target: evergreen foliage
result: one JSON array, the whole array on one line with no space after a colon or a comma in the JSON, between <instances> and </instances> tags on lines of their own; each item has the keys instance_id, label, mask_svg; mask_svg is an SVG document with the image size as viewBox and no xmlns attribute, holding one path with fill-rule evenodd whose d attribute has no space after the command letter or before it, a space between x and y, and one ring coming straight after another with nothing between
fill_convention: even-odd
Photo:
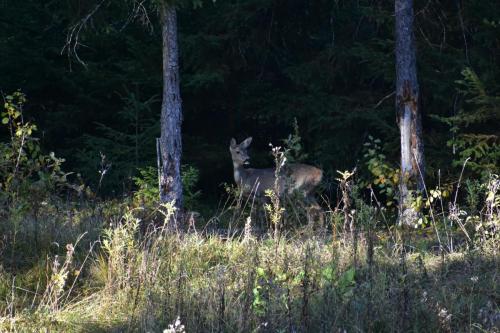
<instances>
[{"instance_id":1,"label":"evergreen foliage","mask_svg":"<svg viewBox=\"0 0 500 333\"><path fill-rule=\"evenodd\" d=\"M335 178L335 170L352 169L363 156L363 144L369 135L381 139L382 152L390 163L398 165L398 139L394 110L393 3L384 1L306 1L247 0L235 2L226 1L187 3L179 7L179 22L182 92L184 112L183 133L184 150L183 163L195 166L200 172L199 185L206 199L216 201L223 191L219 184L233 181L227 145L229 137L255 137L253 165L257 167L272 165L267 143L277 144L292 133L295 118L300 128L301 146L308 155L305 161L323 167L328 179ZM44 147L66 158L68 169L80 172L85 182L95 187L98 182L100 153L106 155L112 167L104 179L100 193L117 195L132 190L137 168L155 164L154 140L158 132L161 89L161 30L158 26L153 2L144 2L150 19L144 26L144 16L130 20L135 1L110 1L88 22L81 34L79 56L87 65L83 66L72 57L61 55L69 28L92 9L93 2L79 4L58 0L47 2L36 0L18 1L8 0L0 3L0 90L8 92L21 88L31 98L25 110L27 119L34 119L42 130L40 137ZM498 130L495 119L476 121L477 117L493 115L500 82L499 28L495 2L469 0L457 3L434 1L415 4L418 71L421 90L428 181L436 179L438 169L446 180L455 179L460 169L449 164L450 159L461 161L470 155L474 173L487 173L497 162ZM481 86L473 86L474 76L461 74L465 67L481 74ZM459 131L450 133L448 125L429 115L449 119ZM445 145L452 139L454 146Z\"/></svg>"},{"instance_id":2,"label":"evergreen foliage","mask_svg":"<svg viewBox=\"0 0 500 333\"><path fill-rule=\"evenodd\" d=\"M500 143L498 133L498 128L489 128L488 124L500 124L500 96L490 96L487 92L483 84L477 74L470 68L465 68L462 72L463 80L458 80L459 87L459 91L466 98L464 108L455 116L443 118L438 118L452 126L450 130L453 134L453 138L448 141L448 146L453 147L453 151L457 152L458 158L455 158L453 163L456 167L462 165L466 159L470 158L470 167L475 174L482 175L486 180L492 172L498 174L500 170Z\"/></svg>"}]
</instances>

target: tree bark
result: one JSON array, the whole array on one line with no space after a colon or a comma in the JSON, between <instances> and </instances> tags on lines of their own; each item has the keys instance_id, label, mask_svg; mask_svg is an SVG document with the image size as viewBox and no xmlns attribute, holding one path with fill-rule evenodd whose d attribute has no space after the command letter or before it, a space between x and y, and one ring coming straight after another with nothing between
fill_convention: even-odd
<instances>
[{"instance_id":1,"label":"tree bark","mask_svg":"<svg viewBox=\"0 0 500 333\"><path fill-rule=\"evenodd\" d=\"M421 118L419 103L419 88L417 78L415 45L413 27L414 16L413 7L413 0L395 0L395 32L396 38L395 43L396 65L396 104L397 116L400 129L401 149L400 207L399 212L399 222L408 225L414 223L417 216L416 210L411 207L412 197L411 192L413 188L423 190L424 160Z\"/></svg>"},{"instance_id":2,"label":"tree bark","mask_svg":"<svg viewBox=\"0 0 500 333\"><path fill-rule=\"evenodd\" d=\"M175 6L171 5L163 4L160 10L162 28L163 50L162 48L163 64L163 90L161 114L161 130L160 145L161 161L159 187L160 193L160 201L163 203L174 202L178 212L182 209L183 201L182 186L180 170L182 149L181 133L182 113L179 83L178 40L177 31L177 18Z\"/></svg>"}]
</instances>

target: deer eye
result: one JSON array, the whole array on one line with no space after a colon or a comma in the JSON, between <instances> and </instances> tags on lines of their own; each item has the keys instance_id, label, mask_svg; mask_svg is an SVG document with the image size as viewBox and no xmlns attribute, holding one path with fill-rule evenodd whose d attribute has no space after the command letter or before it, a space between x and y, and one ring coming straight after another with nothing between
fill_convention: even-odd
<instances>
[{"instance_id":1,"label":"deer eye","mask_svg":"<svg viewBox=\"0 0 500 333\"><path fill-rule=\"evenodd\" d=\"M237 154L240 154L240 151L236 151Z\"/></svg>"}]
</instances>

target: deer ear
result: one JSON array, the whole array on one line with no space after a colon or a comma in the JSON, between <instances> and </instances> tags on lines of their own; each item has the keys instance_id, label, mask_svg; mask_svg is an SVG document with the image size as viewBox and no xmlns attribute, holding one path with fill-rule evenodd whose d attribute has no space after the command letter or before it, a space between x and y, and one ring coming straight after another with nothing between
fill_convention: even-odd
<instances>
[{"instance_id":1,"label":"deer ear","mask_svg":"<svg viewBox=\"0 0 500 333\"><path fill-rule=\"evenodd\" d=\"M230 147L234 148L237 144L235 139L233 137L230 141Z\"/></svg>"},{"instance_id":2,"label":"deer ear","mask_svg":"<svg viewBox=\"0 0 500 333\"><path fill-rule=\"evenodd\" d=\"M249 137L242 142L242 146L245 148L248 148L252 141L252 137Z\"/></svg>"}]
</instances>

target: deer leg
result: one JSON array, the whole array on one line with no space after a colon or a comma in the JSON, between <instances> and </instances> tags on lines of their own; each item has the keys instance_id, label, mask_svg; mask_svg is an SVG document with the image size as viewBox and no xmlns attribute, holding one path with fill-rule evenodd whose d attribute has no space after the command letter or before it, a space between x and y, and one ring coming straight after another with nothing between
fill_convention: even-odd
<instances>
[{"instance_id":1,"label":"deer leg","mask_svg":"<svg viewBox=\"0 0 500 333\"><path fill-rule=\"evenodd\" d=\"M253 210L252 219L257 227L258 228L258 232L261 233L267 230L268 225L266 212L264 206L266 202L266 198L264 197L256 197L255 200L255 206Z\"/></svg>"},{"instance_id":2,"label":"deer leg","mask_svg":"<svg viewBox=\"0 0 500 333\"><path fill-rule=\"evenodd\" d=\"M307 208L308 223L313 223L317 222L318 227L323 227L324 225L324 213L321 207L318 203L317 201L312 194L306 194L305 197L308 204Z\"/></svg>"}]
</instances>

